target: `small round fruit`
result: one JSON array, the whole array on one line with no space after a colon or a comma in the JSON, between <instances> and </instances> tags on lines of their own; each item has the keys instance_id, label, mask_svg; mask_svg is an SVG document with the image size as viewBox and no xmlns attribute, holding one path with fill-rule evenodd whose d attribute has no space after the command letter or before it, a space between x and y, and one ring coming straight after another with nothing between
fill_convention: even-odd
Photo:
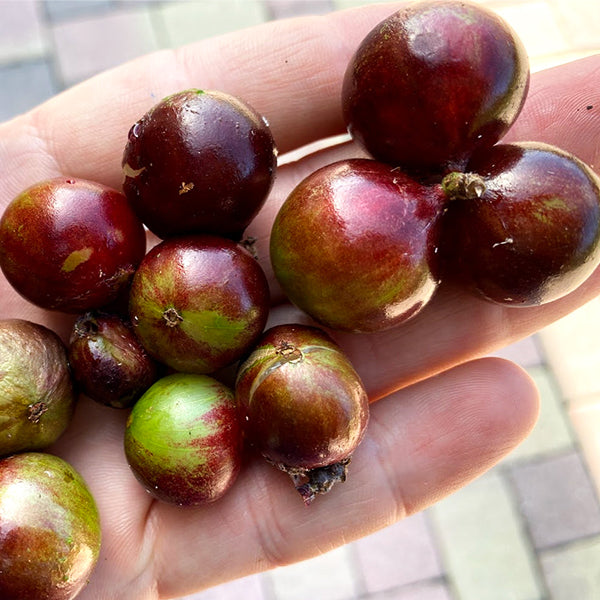
<instances>
[{"instance_id":1,"label":"small round fruit","mask_svg":"<svg viewBox=\"0 0 600 600\"><path fill-rule=\"evenodd\" d=\"M124 195L117 191L94 182L69 178L56 178L35 184L16 197L6 209L0 221L0 266L10 284L26 299L43 308L69 312L80 312L105 305L115 300L128 284L135 269L145 253L146 240L143 226L131 210Z\"/></svg>"},{"instance_id":2,"label":"small round fruit","mask_svg":"<svg viewBox=\"0 0 600 600\"><path fill-rule=\"evenodd\" d=\"M233 392L227 386L208 376L178 373L166 376L153 384L134 406L127 422L124 445L127 460L135 476L153 497L165 502L180 505L197 505L212 502L222 497L235 481L241 466L242 439Z\"/></svg>"},{"instance_id":3,"label":"small round fruit","mask_svg":"<svg viewBox=\"0 0 600 600\"><path fill-rule=\"evenodd\" d=\"M586 280L600 263L600 179L587 165L560 149L542 143L516 143L498 145L473 157L468 166L469 173L451 173L444 178L443 187L451 200L443 226L444 240L440 253L444 258L444 271L447 276L477 290L488 299L505 305L524 306L544 304L568 294Z\"/></svg>"},{"instance_id":4,"label":"small round fruit","mask_svg":"<svg viewBox=\"0 0 600 600\"><path fill-rule=\"evenodd\" d=\"M247 226L261 208L271 188L276 168L276 150L268 123L256 111L238 99L222 92L191 89L174 94L164 99L147 112L130 130L122 162L125 177L123 188L134 209L151 231L162 238L179 234L206 233L240 239Z\"/></svg>"},{"instance_id":5,"label":"small round fruit","mask_svg":"<svg viewBox=\"0 0 600 600\"><path fill-rule=\"evenodd\" d=\"M368 398L359 376L341 349L324 331L314 327L293 324L276 326L266 331L246 360L240 365L235 388L236 398L245 435L251 444L270 462L290 474L297 488L308 505L317 494L327 492L335 482L346 480L346 467L352 454L362 439L367 426L369 413Z\"/></svg>"},{"instance_id":6,"label":"small round fruit","mask_svg":"<svg viewBox=\"0 0 600 600\"><path fill-rule=\"evenodd\" d=\"M130 293L130 320L145 349L158 360L178 371L205 374L213 372L236 361L251 347L263 330L268 314L270 297L266 277L259 264L241 245L227 239L204 235L173 238L160 243L146 255L134 277Z\"/></svg>"},{"instance_id":7,"label":"small round fruit","mask_svg":"<svg viewBox=\"0 0 600 600\"><path fill-rule=\"evenodd\" d=\"M129 322L118 315L94 311L90 311L79 317L73 326L68 348L68 355L73 374L82 392L99 403L116 408L127 408L133 405L158 377L158 365L147 353L134 333Z\"/></svg>"},{"instance_id":8,"label":"small round fruit","mask_svg":"<svg viewBox=\"0 0 600 600\"><path fill-rule=\"evenodd\" d=\"M68 364L66 347L56 334L44 326L20 319L0 320L0 456L28 450L41 450L51 445L61 436L71 420L76 399Z\"/></svg>"},{"instance_id":9,"label":"small round fruit","mask_svg":"<svg viewBox=\"0 0 600 600\"><path fill-rule=\"evenodd\" d=\"M381 22L366 36L348 65L343 84L342 99L344 116L351 135L375 158L413 171L434 172L460 169L469 157L480 148L491 146L503 136L521 111L529 84L529 69L526 51L516 34L499 16L477 4L455 0L413 2Z\"/></svg>"},{"instance_id":10,"label":"small round fruit","mask_svg":"<svg viewBox=\"0 0 600 600\"><path fill-rule=\"evenodd\" d=\"M367 159L349 159L323 167L307 177L293 190L281 208L274 222L271 235L270 255L275 275L290 300L319 323L333 329L360 332L384 330L399 324L419 312L431 298L437 287L437 279L435 275L438 223L446 200L439 186L424 185L388 165Z\"/></svg>"},{"instance_id":11,"label":"small round fruit","mask_svg":"<svg viewBox=\"0 0 600 600\"><path fill-rule=\"evenodd\" d=\"M95 501L83 479L71 465L56 456L43 453L22 453L0 460L0 599L5 600L73 600L86 584L97 562L101 543L101 534L99 516Z\"/></svg>"}]
</instances>

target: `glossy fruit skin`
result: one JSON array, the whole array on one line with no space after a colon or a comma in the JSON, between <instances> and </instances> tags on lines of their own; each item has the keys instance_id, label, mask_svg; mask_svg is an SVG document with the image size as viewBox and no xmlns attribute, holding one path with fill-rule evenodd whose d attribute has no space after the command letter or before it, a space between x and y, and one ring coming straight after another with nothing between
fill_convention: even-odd
<instances>
[{"instance_id":1,"label":"glossy fruit skin","mask_svg":"<svg viewBox=\"0 0 600 600\"><path fill-rule=\"evenodd\" d=\"M307 177L291 192L275 219L271 234L270 257L276 277L290 300L319 323L332 329L359 332L380 331L397 325L419 312L431 298L437 287L435 272L438 224L446 200L439 186L422 184L390 166L368 159L348 159L323 167Z\"/></svg>"},{"instance_id":2,"label":"glossy fruit skin","mask_svg":"<svg viewBox=\"0 0 600 600\"><path fill-rule=\"evenodd\" d=\"M80 390L95 401L114 408L130 408L158 377L159 370L158 365L144 349L128 321L119 315L95 311L88 311L77 319L72 330L68 347L69 363Z\"/></svg>"},{"instance_id":3,"label":"glossy fruit skin","mask_svg":"<svg viewBox=\"0 0 600 600\"><path fill-rule=\"evenodd\" d=\"M123 194L105 186L81 179L67 178L54 178L34 185L17 196L6 209L0 221L0 266L9 282L24 298L41 307L65 312L76 313L108 304L117 298L129 281L135 269L145 253L146 241L143 226L131 210Z\"/></svg>"},{"instance_id":4,"label":"glossy fruit skin","mask_svg":"<svg viewBox=\"0 0 600 600\"><path fill-rule=\"evenodd\" d=\"M322 329L296 324L274 326L265 332L252 352L240 366L235 387L236 398L246 438L263 456L280 468L289 472L312 470L344 461L350 457L364 436L369 417L368 398L359 376L339 346Z\"/></svg>"},{"instance_id":5,"label":"glossy fruit skin","mask_svg":"<svg viewBox=\"0 0 600 600\"><path fill-rule=\"evenodd\" d=\"M261 208L271 188L276 168L276 150L268 124L254 109L233 96L217 91L190 89L169 96L150 109L130 130L122 161L125 178L122 188L134 209L151 231L161 238L188 233L205 233L240 239L246 227Z\"/></svg>"},{"instance_id":6,"label":"glossy fruit skin","mask_svg":"<svg viewBox=\"0 0 600 600\"><path fill-rule=\"evenodd\" d=\"M51 445L61 436L71 421L76 400L76 396L68 363L66 347L55 333L42 325L19 319L0 320L0 456L30 450L41 450Z\"/></svg>"},{"instance_id":7,"label":"glossy fruit skin","mask_svg":"<svg viewBox=\"0 0 600 600\"><path fill-rule=\"evenodd\" d=\"M63 460L50 454L33 452L14 455L0 460L0 597L4 600L73 600L86 584L97 562L101 543L99 515L94 499L83 479L72 466Z\"/></svg>"},{"instance_id":8,"label":"glossy fruit skin","mask_svg":"<svg viewBox=\"0 0 600 600\"><path fill-rule=\"evenodd\" d=\"M232 389L208 376L178 373L166 376L153 384L134 406L127 423L124 445L127 459L134 474L152 496L164 502L186 506L210 503L222 497L236 479L241 466L242 448L242 436Z\"/></svg>"},{"instance_id":9,"label":"glossy fruit skin","mask_svg":"<svg viewBox=\"0 0 600 600\"><path fill-rule=\"evenodd\" d=\"M270 300L269 289L266 277L259 264L241 245L227 239L204 235L175 237L161 242L147 254L134 277L130 294L130 320L136 334L148 352L159 361L181 372L207 374L231 364L247 352L262 332L266 323Z\"/></svg>"},{"instance_id":10,"label":"glossy fruit skin","mask_svg":"<svg viewBox=\"0 0 600 600\"><path fill-rule=\"evenodd\" d=\"M479 177L483 187L471 197L460 197L460 193L452 187L452 174L443 183L452 199L444 223L444 240L440 253L445 257L444 264L445 277L456 280L476 290L492 301L511 306L527 306L543 304L558 299L578 287L594 270L600 262L600 179L588 166L566 152L546 144L529 142L499 145L474 157L468 166L469 172Z\"/></svg>"},{"instance_id":11,"label":"glossy fruit skin","mask_svg":"<svg viewBox=\"0 0 600 600\"><path fill-rule=\"evenodd\" d=\"M494 13L474 3L450 0L411 3L381 22L366 36L348 65L343 84L342 97L344 117L350 133L374 158L414 172L435 173L461 169L470 156L481 148L491 146L503 136L521 111L529 84L529 68L526 50L512 29Z\"/></svg>"}]
</instances>

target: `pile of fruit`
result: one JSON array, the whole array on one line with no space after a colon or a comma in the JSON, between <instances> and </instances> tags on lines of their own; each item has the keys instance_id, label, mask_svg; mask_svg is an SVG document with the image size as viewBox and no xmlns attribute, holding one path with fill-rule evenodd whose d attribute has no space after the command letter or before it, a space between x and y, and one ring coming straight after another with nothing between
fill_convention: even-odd
<instances>
[{"instance_id":1,"label":"pile of fruit","mask_svg":"<svg viewBox=\"0 0 600 600\"><path fill-rule=\"evenodd\" d=\"M276 176L277 152L267 121L242 101L219 91L186 90L163 99L132 125L123 151L123 192L67 176L34 184L9 203L0 221L0 266L7 280L24 298L40 307L76 315L68 345L44 326L20 320L0 321L0 594L1 598L73 598L85 583L97 559L101 541L98 511L84 481L65 461L43 451L62 435L71 420L78 391L111 408L129 410L123 450L134 475L155 499L183 506L214 502L227 492L240 471L244 449L251 448L289 476L306 504L346 478L349 460L365 434L369 412L368 398L357 372L330 335L336 331L367 333L398 326L422 310L444 280L466 287L492 302L513 306L537 305L557 299L580 285L600 263L600 180L585 163L557 148L534 142L505 144L500 141L519 115L528 91L529 69L525 50L513 31L494 14L470 3L447 1L414 3L388 17L368 34L349 63L341 92L343 112L349 133L365 154L320 168L297 185L278 212L272 230L269 254L276 278L289 299L314 321L314 327L292 322L265 330L270 307L270 285L244 233L264 204ZM235 385L228 385L219 374L234 368ZM148 251L146 229L160 239Z\"/></svg>"}]
</instances>

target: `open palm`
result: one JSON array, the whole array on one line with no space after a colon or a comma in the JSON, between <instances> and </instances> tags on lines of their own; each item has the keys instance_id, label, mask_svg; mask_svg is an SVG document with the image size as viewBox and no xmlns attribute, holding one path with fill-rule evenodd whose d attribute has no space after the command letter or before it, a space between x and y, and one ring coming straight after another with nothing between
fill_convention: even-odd
<instances>
[{"instance_id":1,"label":"open palm","mask_svg":"<svg viewBox=\"0 0 600 600\"><path fill-rule=\"evenodd\" d=\"M174 597L264 569L304 559L370 533L439 500L489 468L527 436L538 414L538 394L526 373L507 361L481 356L533 332L588 301L600 291L600 274L596 274L574 293L545 307L506 309L444 286L420 315L392 331L366 335L335 334L362 377L374 403L367 437L354 455L348 481L306 508L286 477L256 457L249 457L240 477L224 498L209 506L183 509L153 501L133 477L125 460L122 443L126 414L81 398L71 428L51 450L70 461L87 480L100 508L104 538L99 564L80 598L89 600L150 599ZM396 8L393 4L267 24L172 51L158 52L103 74L56 97L35 110L0 127L0 203L4 206L21 190L39 180L59 175L86 178L119 188L122 181L120 162L129 127L151 106L168 94L191 87L221 90L240 97L268 118L281 155L344 131L340 103L341 80L349 57L367 31ZM526 107L508 137L544 141L564 147L594 167L600 167L600 111L585 110L600 90L600 55L534 75ZM258 258L268 274L274 296L271 323L306 321L282 296L268 262L268 237L273 216L293 186L309 172L336 159L361 153L348 141L281 165L270 199L247 233L257 239ZM44 323L66 337L73 319L30 306L0 279L1 315Z\"/></svg>"}]
</instances>

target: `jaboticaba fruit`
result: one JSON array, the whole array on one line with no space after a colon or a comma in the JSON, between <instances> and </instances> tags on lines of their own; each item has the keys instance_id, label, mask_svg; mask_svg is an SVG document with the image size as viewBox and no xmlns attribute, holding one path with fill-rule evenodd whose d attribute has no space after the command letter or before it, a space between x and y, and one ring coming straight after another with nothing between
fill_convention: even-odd
<instances>
[{"instance_id":1,"label":"jaboticaba fruit","mask_svg":"<svg viewBox=\"0 0 600 600\"><path fill-rule=\"evenodd\" d=\"M515 120L522 108L529 84L529 64L525 48L513 30L496 14L474 3L454 0L411 2L380 23L366 36L348 65L343 84L342 97L344 116L350 133L374 158L411 171L438 172L461 168L469 157L480 148L490 147L501 138Z\"/></svg>"},{"instance_id":2,"label":"jaboticaba fruit","mask_svg":"<svg viewBox=\"0 0 600 600\"><path fill-rule=\"evenodd\" d=\"M134 406L127 423L124 442L126 456L133 473L151 495L165 502L181 505L199 505L217 500L230 488L239 473L242 453L242 436L232 390L209 376L179 373L164 377L151 386Z\"/></svg>"},{"instance_id":3,"label":"jaboticaba fruit","mask_svg":"<svg viewBox=\"0 0 600 600\"><path fill-rule=\"evenodd\" d=\"M528 143L499 144L485 152L479 152L469 163L467 173L451 173L445 177L442 186L451 200L443 224L444 237L440 253L444 258L444 277L456 280L478 291L492 301L513 306L539 305L559 298L572 291L590 276L600 262L600 179L589 167L565 151L546 144Z\"/></svg>"},{"instance_id":4,"label":"jaboticaba fruit","mask_svg":"<svg viewBox=\"0 0 600 600\"><path fill-rule=\"evenodd\" d=\"M146 350L158 360L178 371L192 373L209 373L233 363L249 350L264 329L269 309L270 296L266 277L259 264L240 244L224 238L203 235L172 238L162 242L149 251L135 274L130 293L130 320L136 333Z\"/></svg>"},{"instance_id":5,"label":"jaboticaba fruit","mask_svg":"<svg viewBox=\"0 0 600 600\"><path fill-rule=\"evenodd\" d=\"M275 275L290 300L321 324L333 329L361 332L370 332L386 329L401 323L419 312L431 298L437 287L436 265L439 223L446 201L439 185L425 185L388 165L369 159L349 159L323 167L301 181L285 201L275 219L271 234L270 255Z\"/></svg>"},{"instance_id":6,"label":"jaboticaba fruit","mask_svg":"<svg viewBox=\"0 0 600 600\"><path fill-rule=\"evenodd\" d=\"M206 233L240 239L246 227L261 208L270 190L276 170L276 150L269 126L264 118L242 101L222 92L190 89L168 96L148 111L130 130L122 161L125 178L123 188L134 209L150 230L161 238L184 233Z\"/></svg>"},{"instance_id":7,"label":"jaboticaba fruit","mask_svg":"<svg viewBox=\"0 0 600 600\"><path fill-rule=\"evenodd\" d=\"M76 398L68 365L66 348L61 340L54 332L42 325L19 319L0 320L0 456L27 450L41 450L49 446L59 438L70 423Z\"/></svg>"},{"instance_id":8,"label":"jaboticaba fruit","mask_svg":"<svg viewBox=\"0 0 600 600\"><path fill-rule=\"evenodd\" d=\"M86 585L98 559L101 542L99 514L93 497L85 482L76 470L64 460L50 454L31 452L11 456L0 460L0 599L5 600L73 600Z\"/></svg>"},{"instance_id":9,"label":"jaboticaba fruit","mask_svg":"<svg viewBox=\"0 0 600 600\"><path fill-rule=\"evenodd\" d=\"M324 331L314 327L293 324L276 326L266 331L250 354L239 367L235 391L243 429L248 440L267 460L291 475L296 487L308 504L317 493L326 493L336 481L343 481L346 476L346 468L351 456L362 439L367 426L369 413L368 398L359 376L342 350Z\"/></svg>"},{"instance_id":10,"label":"jaboticaba fruit","mask_svg":"<svg viewBox=\"0 0 600 600\"><path fill-rule=\"evenodd\" d=\"M131 209L124 195L117 191L94 182L70 178L57 178L35 184L16 197L7 207L0 221L0 266L10 284L26 299L44 308L70 312L81 312L106 305L117 299L129 283L133 272L146 252L146 238L143 226Z\"/></svg>"},{"instance_id":11,"label":"jaboticaba fruit","mask_svg":"<svg viewBox=\"0 0 600 600\"><path fill-rule=\"evenodd\" d=\"M72 330L68 347L69 363L80 390L95 401L116 408L127 408L133 405L137 400L158 377L158 365L148 354L135 334L129 322L119 315L97 311L88 311L77 319Z\"/></svg>"}]
</instances>

